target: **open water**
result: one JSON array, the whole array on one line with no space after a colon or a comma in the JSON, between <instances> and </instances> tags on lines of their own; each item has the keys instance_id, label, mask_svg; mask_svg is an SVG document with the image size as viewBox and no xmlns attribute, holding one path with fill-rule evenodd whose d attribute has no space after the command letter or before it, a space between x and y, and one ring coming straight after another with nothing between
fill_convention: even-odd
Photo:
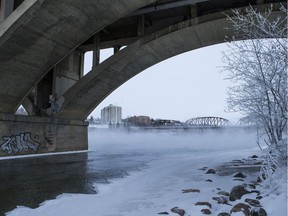
<instances>
[{"instance_id":1,"label":"open water","mask_svg":"<svg viewBox=\"0 0 288 216\"><path fill-rule=\"evenodd\" d=\"M26 206L32 208L36 208L43 202L47 200L54 199L63 193L96 193L94 185L98 183L109 183L112 179L126 177L131 171L135 171L143 169L148 161L156 159L164 155L185 152L190 152L194 154L202 154L208 151L218 150L220 145L225 143L224 147L232 145L236 132L218 130L206 131L183 131L179 130L137 131L113 131L106 129L97 129L89 128L89 151L87 152L45 156L13 159L4 160L0 160L0 216L14 209L18 206ZM253 134L246 131L245 136L250 143ZM242 131L241 139L245 142ZM212 142L216 145L205 145Z\"/></svg>"}]
</instances>

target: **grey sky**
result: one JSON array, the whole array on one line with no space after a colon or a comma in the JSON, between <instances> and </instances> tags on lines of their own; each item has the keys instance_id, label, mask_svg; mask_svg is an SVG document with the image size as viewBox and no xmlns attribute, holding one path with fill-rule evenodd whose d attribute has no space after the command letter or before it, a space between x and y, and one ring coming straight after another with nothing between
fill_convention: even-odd
<instances>
[{"instance_id":1,"label":"grey sky","mask_svg":"<svg viewBox=\"0 0 288 216\"><path fill-rule=\"evenodd\" d=\"M118 88L103 101L91 114L95 117L100 117L100 112L102 108L111 104L121 106L123 111L123 118L135 115L147 115L153 118L173 119L183 121L193 117L210 116L217 116L226 118L234 122L240 117L240 113L228 113L224 111L226 106L226 89L229 84L229 80L224 80L225 74L220 72L222 53L228 47L224 44L220 44L195 50L176 56L149 68L131 79ZM91 70L91 53L86 54L85 71ZM111 50L101 51L102 61L111 54Z\"/></svg>"}]
</instances>

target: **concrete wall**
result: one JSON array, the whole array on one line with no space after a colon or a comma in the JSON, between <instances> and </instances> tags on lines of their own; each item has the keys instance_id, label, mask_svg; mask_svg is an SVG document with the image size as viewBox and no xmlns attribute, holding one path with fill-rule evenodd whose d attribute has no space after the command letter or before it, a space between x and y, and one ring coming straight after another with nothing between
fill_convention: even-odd
<instances>
[{"instance_id":1,"label":"concrete wall","mask_svg":"<svg viewBox=\"0 0 288 216\"><path fill-rule=\"evenodd\" d=\"M30 154L35 154L54 152L72 151L79 150L88 150L88 128L87 130L88 123L84 121L74 120L39 117L23 116L8 114L0 114L0 156L8 156Z\"/></svg>"}]
</instances>

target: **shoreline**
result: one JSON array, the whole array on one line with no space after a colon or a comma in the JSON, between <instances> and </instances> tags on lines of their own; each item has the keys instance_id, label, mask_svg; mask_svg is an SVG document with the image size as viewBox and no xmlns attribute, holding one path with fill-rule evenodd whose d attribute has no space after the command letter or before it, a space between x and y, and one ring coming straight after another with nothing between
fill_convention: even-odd
<instances>
[{"instance_id":1,"label":"shoreline","mask_svg":"<svg viewBox=\"0 0 288 216\"><path fill-rule=\"evenodd\" d=\"M220 162L215 168L215 172L207 173L213 166L202 167L205 163L201 163L191 169L189 159L181 158L175 164L175 158L168 158L163 161L163 159L150 161L147 167L139 171L130 172L127 177L113 180L108 184L101 184L94 187L98 193L94 195L90 194L63 194L59 196L54 200L45 201L36 209L31 209L24 207L18 207L7 216L37 216L68 215L72 216L81 215L90 216L94 215L105 216L144 216L148 215L201 216L205 215L222 216L248 216L242 210L246 208L243 203L251 210L250 204L258 205L256 197L257 193L249 193L245 194L239 199L235 201L230 201L228 194L233 187L239 185L248 184L255 180L258 175L253 172L249 174L243 173L246 177L241 181L233 181L233 175L221 175L217 174L218 166L222 164ZM285 206L287 209L287 203L284 196L273 196L261 198L260 203L263 199L263 207L269 216L284 216ZM238 204L238 212L230 212ZM258 187L254 188L248 187L248 190L258 190ZM153 179L143 179L153 175ZM275 207L274 201L279 202ZM178 169L180 166L184 169ZM155 179L155 173L158 174ZM186 213L183 214L182 209ZM171 169L168 172L167 168Z\"/></svg>"},{"instance_id":2,"label":"shoreline","mask_svg":"<svg viewBox=\"0 0 288 216\"><path fill-rule=\"evenodd\" d=\"M196 198L193 204L198 208L198 212L192 212L184 208L176 206L167 211L158 212L158 215L174 215L185 216L196 215L231 216L235 215L252 216L265 216L269 215L274 216L283 216L287 215L287 194L278 195L272 194L273 198L272 205L270 200L265 193L266 188L262 188L262 181L259 177L262 161L258 156L253 155L245 159L235 159L229 162L223 162L222 164L215 167L209 167L205 166L198 169L203 172L202 174L207 176L206 182L210 183L210 186L214 187L214 196L208 196L204 199ZM218 177L218 182L224 177L226 182L228 177L235 183L230 186L231 190L222 190L220 184L216 184L213 180ZM205 187L186 188L181 190L183 194L191 194L191 196L197 197ZM280 209L273 208L273 201L284 199L285 202L279 205ZM278 212L276 214L272 212Z\"/></svg>"}]
</instances>

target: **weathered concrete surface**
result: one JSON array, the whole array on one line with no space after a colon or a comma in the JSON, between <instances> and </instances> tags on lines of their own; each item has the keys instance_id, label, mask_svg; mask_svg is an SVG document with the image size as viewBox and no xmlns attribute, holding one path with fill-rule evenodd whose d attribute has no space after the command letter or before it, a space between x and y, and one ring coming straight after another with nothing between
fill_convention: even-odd
<instances>
[{"instance_id":1,"label":"weathered concrete surface","mask_svg":"<svg viewBox=\"0 0 288 216\"><path fill-rule=\"evenodd\" d=\"M0 156L7 156L28 154L70 151L81 150L88 150L88 133L87 131L88 123L84 121L63 119L39 117L20 116L9 114L0 114Z\"/></svg>"},{"instance_id":2,"label":"weathered concrete surface","mask_svg":"<svg viewBox=\"0 0 288 216\"><path fill-rule=\"evenodd\" d=\"M67 118L85 119L94 109L102 101L112 92L118 87L131 78L149 67L169 58L188 51L207 46L219 43L223 43L226 36L232 36L232 32L228 31L229 24L225 15L232 12L229 10L190 19L174 25L152 34L145 36L131 45L111 57L93 69L77 83L65 93L61 99L63 103L62 110L56 116ZM261 5L257 7L264 9L271 6L269 5ZM272 14L276 17L280 15L280 11L276 11ZM275 10L279 10L280 4L275 4ZM191 62L191 67L194 65Z\"/></svg>"},{"instance_id":3,"label":"weathered concrete surface","mask_svg":"<svg viewBox=\"0 0 288 216\"><path fill-rule=\"evenodd\" d=\"M137 9L156 1L157 0L136 0L138 1L124 0L111 1L103 0L87 0L83 1L77 0L59 0L55 1L45 0L26 0L6 19L0 24L0 112L7 113L14 113L25 97L35 85L51 68L85 40L108 25L136 10Z\"/></svg>"}]
</instances>

